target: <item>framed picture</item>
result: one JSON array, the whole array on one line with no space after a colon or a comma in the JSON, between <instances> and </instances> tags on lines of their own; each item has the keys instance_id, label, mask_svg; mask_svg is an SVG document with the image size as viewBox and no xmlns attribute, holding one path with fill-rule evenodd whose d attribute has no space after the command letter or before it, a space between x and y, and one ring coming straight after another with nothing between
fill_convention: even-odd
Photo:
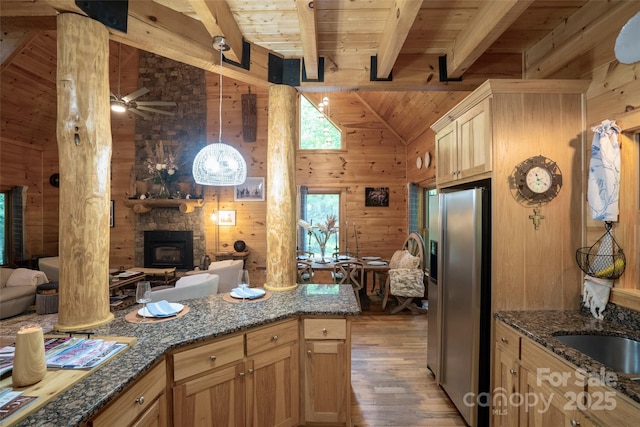
<instances>
[{"instance_id":1,"label":"framed picture","mask_svg":"<svg viewBox=\"0 0 640 427\"><path fill-rule=\"evenodd\" d=\"M114 227L115 226L114 219L114 200L111 200L110 203L110 227Z\"/></svg>"},{"instance_id":2,"label":"framed picture","mask_svg":"<svg viewBox=\"0 0 640 427\"><path fill-rule=\"evenodd\" d=\"M247 177L245 182L240 185L236 185L235 188L234 201L265 201L265 181L264 177Z\"/></svg>"},{"instance_id":3,"label":"framed picture","mask_svg":"<svg viewBox=\"0 0 640 427\"><path fill-rule=\"evenodd\" d=\"M389 187L365 187L365 207L389 207Z\"/></svg>"},{"instance_id":4,"label":"framed picture","mask_svg":"<svg viewBox=\"0 0 640 427\"><path fill-rule=\"evenodd\" d=\"M221 226L235 226L236 224L236 211L234 210L220 210L218 214L218 224Z\"/></svg>"}]
</instances>

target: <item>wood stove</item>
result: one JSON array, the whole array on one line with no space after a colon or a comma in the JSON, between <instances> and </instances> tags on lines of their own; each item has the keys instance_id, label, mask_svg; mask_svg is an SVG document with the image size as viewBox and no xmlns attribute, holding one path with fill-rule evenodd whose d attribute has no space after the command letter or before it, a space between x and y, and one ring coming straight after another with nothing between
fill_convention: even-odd
<instances>
[{"instance_id":1,"label":"wood stove","mask_svg":"<svg viewBox=\"0 0 640 427\"><path fill-rule=\"evenodd\" d=\"M144 231L144 268L167 268L174 267L179 270L189 270L193 269L193 231L174 231L156 230L156 231Z\"/></svg>"}]
</instances>

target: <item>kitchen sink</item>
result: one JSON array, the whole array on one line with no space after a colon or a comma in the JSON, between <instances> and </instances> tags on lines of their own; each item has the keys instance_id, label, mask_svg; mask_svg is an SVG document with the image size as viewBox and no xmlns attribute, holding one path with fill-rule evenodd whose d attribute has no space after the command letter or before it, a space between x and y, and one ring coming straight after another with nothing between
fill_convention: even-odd
<instances>
[{"instance_id":1,"label":"kitchen sink","mask_svg":"<svg viewBox=\"0 0 640 427\"><path fill-rule=\"evenodd\" d=\"M570 335L558 335L553 337L565 344L598 361L617 372L634 375L640 375L640 341L629 339L623 337L603 335L588 335L572 334Z\"/></svg>"}]
</instances>

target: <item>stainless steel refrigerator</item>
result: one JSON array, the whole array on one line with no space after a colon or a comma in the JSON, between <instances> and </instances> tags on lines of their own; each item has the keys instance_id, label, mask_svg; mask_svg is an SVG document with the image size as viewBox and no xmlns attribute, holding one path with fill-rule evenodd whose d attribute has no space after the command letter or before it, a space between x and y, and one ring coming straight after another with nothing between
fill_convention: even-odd
<instances>
[{"instance_id":1,"label":"stainless steel refrigerator","mask_svg":"<svg viewBox=\"0 0 640 427\"><path fill-rule=\"evenodd\" d=\"M438 247L439 335L440 341L439 382L468 424L473 427L489 425L489 407L477 399L489 391L490 369L490 206L489 186L477 188L441 193L439 202L440 212L440 234Z\"/></svg>"}]
</instances>

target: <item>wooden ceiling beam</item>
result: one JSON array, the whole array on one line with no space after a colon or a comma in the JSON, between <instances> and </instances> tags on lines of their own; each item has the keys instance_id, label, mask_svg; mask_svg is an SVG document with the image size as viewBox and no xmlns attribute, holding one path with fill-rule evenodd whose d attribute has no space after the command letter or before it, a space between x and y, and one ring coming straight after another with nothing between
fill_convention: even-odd
<instances>
[{"instance_id":1,"label":"wooden ceiling beam","mask_svg":"<svg viewBox=\"0 0 640 427\"><path fill-rule=\"evenodd\" d=\"M230 49L224 52L225 57L237 63L241 63L243 43L243 35L226 1L222 0L189 0L191 6L202 22L211 37L220 36L224 36Z\"/></svg>"},{"instance_id":2,"label":"wooden ceiling beam","mask_svg":"<svg viewBox=\"0 0 640 427\"><path fill-rule=\"evenodd\" d=\"M447 54L447 77L452 78L457 78L463 75L468 68L490 47L533 2L533 0L502 0L500 1L488 1L482 2L478 12L455 40L453 48Z\"/></svg>"},{"instance_id":3,"label":"wooden ceiling beam","mask_svg":"<svg viewBox=\"0 0 640 427\"><path fill-rule=\"evenodd\" d=\"M634 1L607 2L607 14L598 13L598 8L588 3L574 16L559 26L525 53L525 79L539 79L548 77L579 56L591 50L594 46L598 45L600 40L608 40L616 35L627 21L638 12L638 3Z\"/></svg>"},{"instance_id":4,"label":"wooden ceiling beam","mask_svg":"<svg viewBox=\"0 0 640 427\"><path fill-rule=\"evenodd\" d=\"M318 54L317 23L317 16L315 7L315 3L308 0L297 0L295 1L300 29L300 35L302 43L303 53L306 75L310 79L318 79L318 65L319 61Z\"/></svg>"},{"instance_id":5,"label":"wooden ceiling beam","mask_svg":"<svg viewBox=\"0 0 640 427\"><path fill-rule=\"evenodd\" d=\"M401 1L396 1L386 22L385 27L380 40L377 57L377 78L382 79L386 79L391 72L402 47L417 16L422 4L422 0L405 0Z\"/></svg>"},{"instance_id":6,"label":"wooden ceiling beam","mask_svg":"<svg viewBox=\"0 0 640 427\"><path fill-rule=\"evenodd\" d=\"M400 141L406 146L408 143L384 118L378 114L376 110L357 92L353 92L354 97L367 109L370 113Z\"/></svg>"}]
</instances>

